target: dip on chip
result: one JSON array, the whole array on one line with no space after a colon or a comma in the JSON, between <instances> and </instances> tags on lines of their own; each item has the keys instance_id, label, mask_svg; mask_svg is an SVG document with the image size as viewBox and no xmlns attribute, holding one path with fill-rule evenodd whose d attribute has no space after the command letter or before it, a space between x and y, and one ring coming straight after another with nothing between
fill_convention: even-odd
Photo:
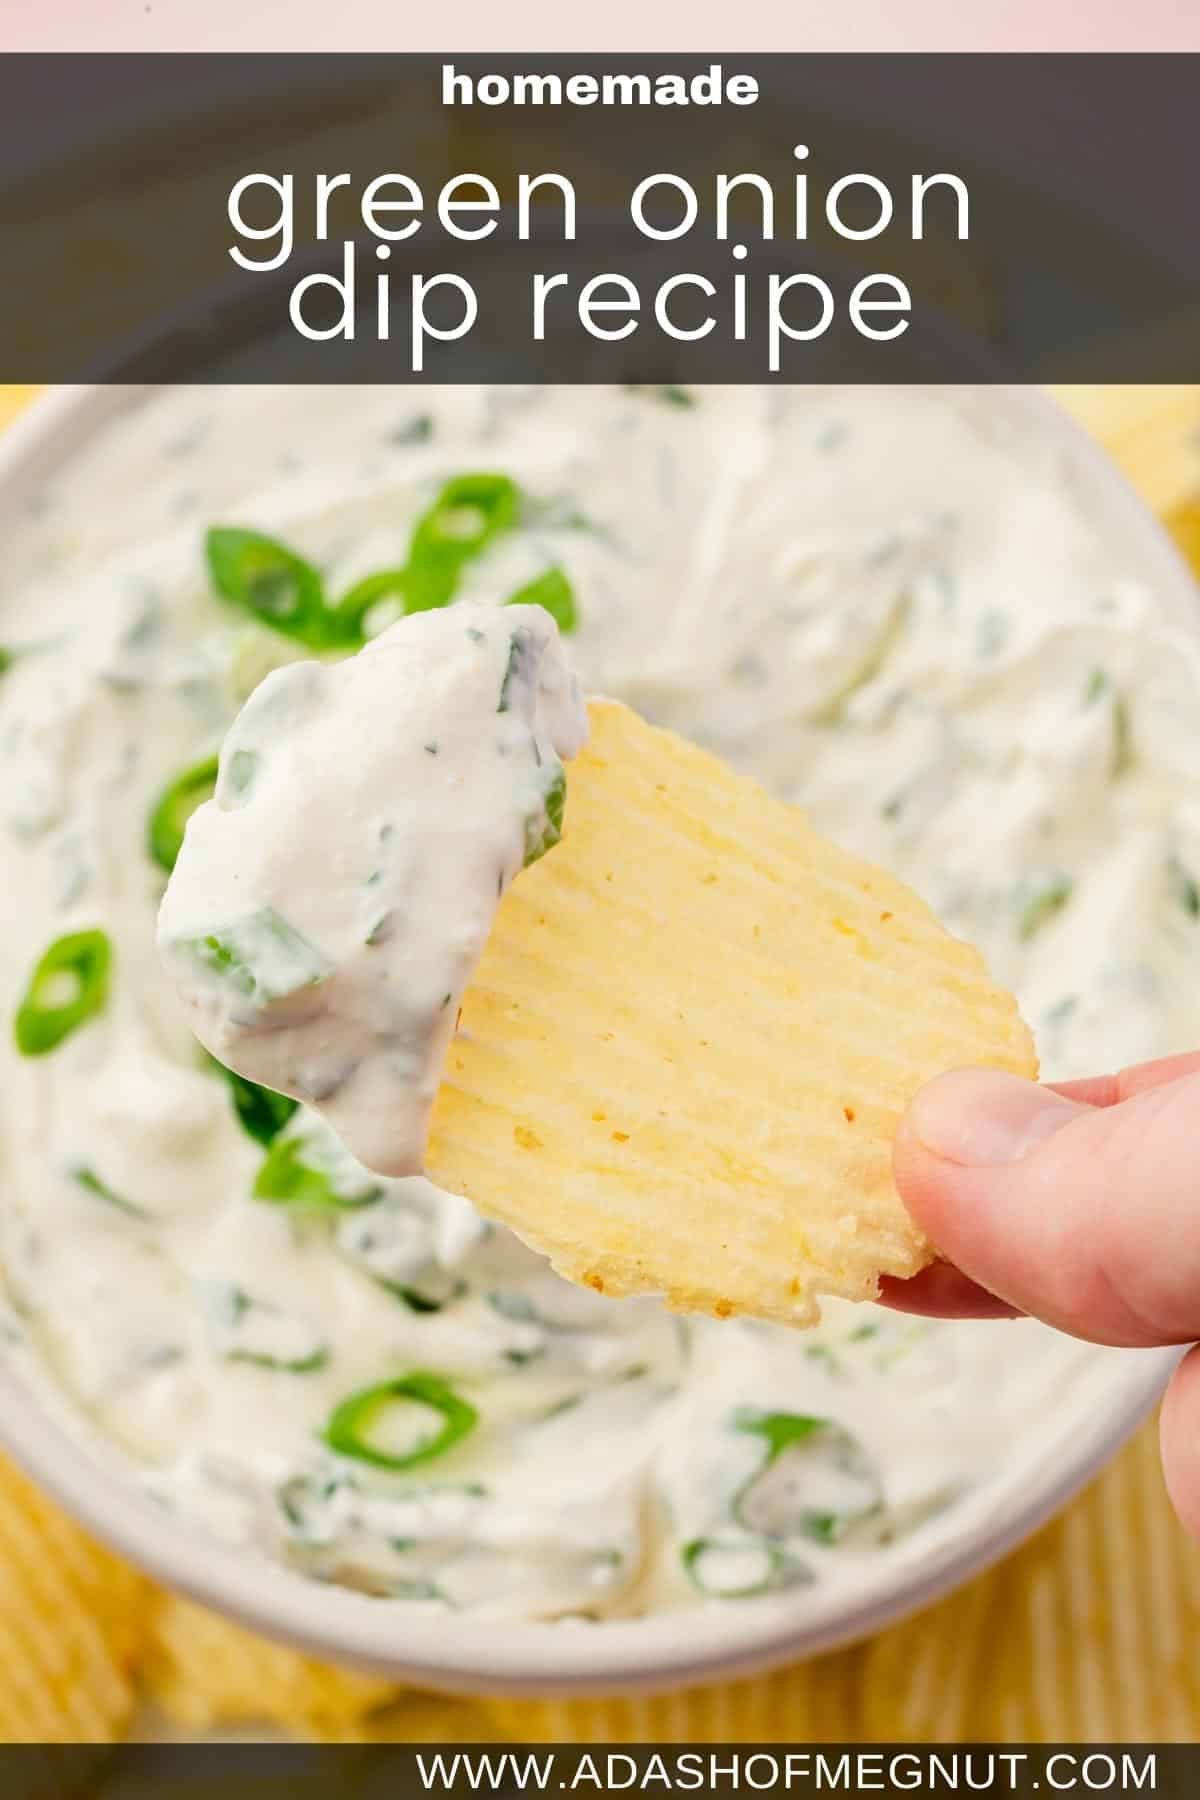
<instances>
[{"instance_id":1,"label":"dip on chip","mask_svg":"<svg viewBox=\"0 0 1200 1800\"><path fill-rule=\"evenodd\" d=\"M230 1068L321 1111L361 1163L389 1176L426 1172L511 1227L567 1277L607 1294L661 1293L675 1309L812 1323L820 1293L860 1299L876 1295L880 1273L911 1276L930 1255L891 1184L891 1145L901 1113L922 1082L954 1065L985 1064L1035 1074L1031 1035L975 950L951 936L905 885L817 835L799 812L618 703L592 703L590 745L563 769L584 738L581 704L552 620L542 608L458 608L402 619L348 663L293 663L260 686L225 740L215 796L193 816L162 907L159 940L203 1042Z\"/></svg>"}]
</instances>

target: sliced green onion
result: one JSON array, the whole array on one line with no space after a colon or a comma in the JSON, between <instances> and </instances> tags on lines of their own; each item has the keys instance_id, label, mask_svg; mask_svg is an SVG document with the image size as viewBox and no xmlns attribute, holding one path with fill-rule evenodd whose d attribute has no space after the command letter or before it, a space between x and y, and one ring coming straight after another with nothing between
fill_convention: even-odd
<instances>
[{"instance_id":1,"label":"sliced green onion","mask_svg":"<svg viewBox=\"0 0 1200 1800\"><path fill-rule=\"evenodd\" d=\"M36 966L13 1023L16 1047L23 1056L37 1056L53 1051L78 1028L103 1011L107 1003L112 956L110 940L103 930L92 929L61 936L46 949Z\"/></svg>"},{"instance_id":2,"label":"sliced green onion","mask_svg":"<svg viewBox=\"0 0 1200 1800\"><path fill-rule=\"evenodd\" d=\"M147 827L147 847L151 856L168 874L173 871L182 845L186 826L193 812L215 793L219 757L214 753L181 772L161 792L151 812Z\"/></svg>"},{"instance_id":3,"label":"sliced green onion","mask_svg":"<svg viewBox=\"0 0 1200 1800\"><path fill-rule=\"evenodd\" d=\"M495 537L515 525L519 508L519 490L508 476L480 473L457 476L446 483L433 504L419 520L413 533L406 572L406 609L409 613L446 606L451 599L465 565L480 554Z\"/></svg>"},{"instance_id":4,"label":"sliced green onion","mask_svg":"<svg viewBox=\"0 0 1200 1800\"><path fill-rule=\"evenodd\" d=\"M98 1175L95 1170L84 1164L70 1168L69 1173L72 1179L87 1192L112 1207L132 1217L144 1220L151 1216L145 1208L127 1198L115 1190Z\"/></svg>"},{"instance_id":5,"label":"sliced green onion","mask_svg":"<svg viewBox=\"0 0 1200 1800\"><path fill-rule=\"evenodd\" d=\"M241 606L276 631L316 650L349 649L362 645L362 608L329 605L321 575L310 562L277 540L244 527L212 527L206 534L205 551L213 587L225 598Z\"/></svg>"},{"instance_id":6,"label":"sliced green onion","mask_svg":"<svg viewBox=\"0 0 1200 1800\"><path fill-rule=\"evenodd\" d=\"M218 592L278 632L319 651L354 649L365 641L364 622L371 609L386 599L399 600L406 614L448 605L466 564L518 519L519 492L508 476L482 473L459 476L448 481L414 528L407 563L363 577L337 603L330 603L321 574L310 562L274 538L242 527L213 526L206 535L205 551L212 583ZM573 618L573 597L561 571L554 571L543 604Z\"/></svg>"},{"instance_id":7,"label":"sliced green onion","mask_svg":"<svg viewBox=\"0 0 1200 1800\"><path fill-rule=\"evenodd\" d=\"M332 1414L324 1434L325 1443L337 1453L384 1469L401 1470L422 1464L444 1454L473 1430L479 1418L475 1408L455 1393L438 1375L417 1372L354 1393L341 1402ZM387 1424L401 1422L412 1407L440 1416L440 1424L416 1436L409 1448L390 1448L383 1433Z\"/></svg>"},{"instance_id":8,"label":"sliced green onion","mask_svg":"<svg viewBox=\"0 0 1200 1800\"><path fill-rule=\"evenodd\" d=\"M272 907L266 907L215 931L198 937L172 939L168 947L256 1006L266 1006L319 983L333 971L328 959Z\"/></svg>"},{"instance_id":9,"label":"sliced green onion","mask_svg":"<svg viewBox=\"0 0 1200 1800\"><path fill-rule=\"evenodd\" d=\"M387 569L365 577L350 588L335 608L335 614L348 638L356 634L360 640L365 638L363 626L367 614L384 600L394 598L402 602L401 611L413 610L407 606L409 584L407 567Z\"/></svg>"},{"instance_id":10,"label":"sliced green onion","mask_svg":"<svg viewBox=\"0 0 1200 1800\"><path fill-rule=\"evenodd\" d=\"M735 1417L736 1429L762 1438L768 1448L760 1467L734 1498L733 1515L746 1529L773 1539L799 1534L824 1544L837 1543L853 1525L879 1511L884 1500L878 1472L853 1436L826 1419L789 1413L741 1411Z\"/></svg>"},{"instance_id":11,"label":"sliced green onion","mask_svg":"<svg viewBox=\"0 0 1200 1800\"><path fill-rule=\"evenodd\" d=\"M299 1103L294 1099L252 1081L226 1066L206 1052L207 1061L225 1078L229 1086L236 1116L248 1135L263 1146L269 1146L295 1114Z\"/></svg>"},{"instance_id":12,"label":"sliced green onion","mask_svg":"<svg viewBox=\"0 0 1200 1800\"><path fill-rule=\"evenodd\" d=\"M689 1580L698 1591L710 1598L737 1599L754 1597L776 1589L811 1581L811 1572L786 1554L780 1547L762 1540L726 1539L700 1537L685 1543L680 1552L683 1569Z\"/></svg>"},{"instance_id":13,"label":"sliced green onion","mask_svg":"<svg viewBox=\"0 0 1200 1800\"><path fill-rule=\"evenodd\" d=\"M247 1134L260 1144L269 1145L297 1111L298 1102L291 1097L275 1092L230 1070L226 1072L233 1099L235 1113Z\"/></svg>"},{"instance_id":14,"label":"sliced green onion","mask_svg":"<svg viewBox=\"0 0 1200 1800\"><path fill-rule=\"evenodd\" d=\"M573 586L562 568L556 565L510 596L506 604L513 605L522 604L539 605L551 615L564 635L577 630L578 617Z\"/></svg>"},{"instance_id":15,"label":"sliced green onion","mask_svg":"<svg viewBox=\"0 0 1200 1800\"><path fill-rule=\"evenodd\" d=\"M827 1429L830 1422L822 1417L781 1412L761 1412L745 1409L736 1414L735 1423L738 1430L764 1438L768 1448L768 1459L772 1460L792 1445L802 1442Z\"/></svg>"},{"instance_id":16,"label":"sliced green onion","mask_svg":"<svg viewBox=\"0 0 1200 1800\"><path fill-rule=\"evenodd\" d=\"M329 1170L321 1167L305 1139L297 1137L275 1137L258 1172L252 1191L254 1198L271 1203L291 1206L301 1210L340 1212L375 1204L384 1190L375 1184L354 1195L339 1191Z\"/></svg>"}]
</instances>

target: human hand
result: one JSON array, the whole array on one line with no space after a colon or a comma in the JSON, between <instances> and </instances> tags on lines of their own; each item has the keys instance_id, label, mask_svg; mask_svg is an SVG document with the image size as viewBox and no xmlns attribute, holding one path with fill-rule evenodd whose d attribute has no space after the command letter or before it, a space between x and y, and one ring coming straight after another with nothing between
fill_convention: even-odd
<instances>
[{"instance_id":1,"label":"human hand","mask_svg":"<svg viewBox=\"0 0 1200 1800\"><path fill-rule=\"evenodd\" d=\"M1125 1346L1189 1344L1200 1338L1200 1051L1141 1065L1111 1076L1044 1087L999 1072L960 1069L931 1082L915 1097L898 1136L893 1163L898 1191L943 1258L910 1281L885 1280L883 1299L894 1308L941 1317L997 1317L1030 1314L1088 1341ZM1200 1537L1200 1348L1193 1348L1173 1374L1160 1417L1162 1457L1170 1496L1188 1531Z\"/></svg>"}]
</instances>

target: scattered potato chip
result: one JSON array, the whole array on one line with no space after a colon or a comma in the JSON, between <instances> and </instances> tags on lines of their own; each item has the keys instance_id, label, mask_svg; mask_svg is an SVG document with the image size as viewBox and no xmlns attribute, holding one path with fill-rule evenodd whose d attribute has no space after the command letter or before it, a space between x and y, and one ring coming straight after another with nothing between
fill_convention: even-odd
<instances>
[{"instance_id":1,"label":"scattered potato chip","mask_svg":"<svg viewBox=\"0 0 1200 1800\"><path fill-rule=\"evenodd\" d=\"M7 1461L0 1462L0 1743L107 1744L121 1739L135 1707L134 1665L143 1638L147 1582L94 1543Z\"/></svg>"},{"instance_id":2,"label":"scattered potato chip","mask_svg":"<svg viewBox=\"0 0 1200 1800\"><path fill-rule=\"evenodd\" d=\"M284 1645L258 1637L225 1618L181 1597L164 1593L154 1613L144 1672L150 1696L176 1724L193 1729L270 1724L299 1729L317 1737L357 1738L356 1726L375 1708L392 1703L399 1693L395 1681L324 1664Z\"/></svg>"},{"instance_id":3,"label":"scattered potato chip","mask_svg":"<svg viewBox=\"0 0 1200 1800\"><path fill-rule=\"evenodd\" d=\"M1194 1741L1200 1709L1200 1670L1193 1650L1200 1621L1200 1546L1189 1540L1170 1508L1164 1489L1156 1423L1150 1420L1086 1493L999 1566L864 1645L862 1735L876 1739L994 1743Z\"/></svg>"},{"instance_id":4,"label":"scattered potato chip","mask_svg":"<svg viewBox=\"0 0 1200 1800\"><path fill-rule=\"evenodd\" d=\"M513 1228L567 1277L610 1295L660 1292L674 1309L813 1323L820 1293L863 1299L877 1294L880 1274L912 1275L931 1251L903 1208L891 1178L891 1144L904 1107L923 1081L954 1065L989 1064L1030 1076L1037 1071L1031 1038L1010 996L990 982L978 951L952 937L901 882L820 838L802 816L707 754L612 702L591 705L592 742L570 767L564 843L521 876L504 898L462 1012L435 1108L428 1157L430 1175Z\"/></svg>"}]
</instances>

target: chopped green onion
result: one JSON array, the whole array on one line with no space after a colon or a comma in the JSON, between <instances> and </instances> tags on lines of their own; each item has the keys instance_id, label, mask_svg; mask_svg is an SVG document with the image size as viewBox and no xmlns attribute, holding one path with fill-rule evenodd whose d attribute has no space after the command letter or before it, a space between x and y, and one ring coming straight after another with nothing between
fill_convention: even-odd
<instances>
[{"instance_id":1,"label":"chopped green onion","mask_svg":"<svg viewBox=\"0 0 1200 1800\"><path fill-rule=\"evenodd\" d=\"M195 938L176 938L168 944L173 953L185 956L236 994L260 1007L269 1005L326 979L333 969L328 959L288 923L274 908L266 907L218 930Z\"/></svg>"},{"instance_id":2,"label":"chopped green onion","mask_svg":"<svg viewBox=\"0 0 1200 1800\"><path fill-rule=\"evenodd\" d=\"M417 414L389 433L388 441L398 446L408 446L428 442L433 436L434 424L432 416L428 414Z\"/></svg>"},{"instance_id":3,"label":"chopped green onion","mask_svg":"<svg viewBox=\"0 0 1200 1800\"><path fill-rule=\"evenodd\" d=\"M91 1168L84 1164L70 1168L69 1174L76 1183L90 1194L129 1216L144 1220L151 1216L144 1207L126 1198L111 1187Z\"/></svg>"},{"instance_id":4,"label":"chopped green onion","mask_svg":"<svg viewBox=\"0 0 1200 1800\"><path fill-rule=\"evenodd\" d=\"M190 766L173 779L160 794L150 814L147 829L147 847L151 856L168 874L173 871L183 842L186 825L193 812L215 792L219 757L214 754Z\"/></svg>"},{"instance_id":5,"label":"chopped green onion","mask_svg":"<svg viewBox=\"0 0 1200 1800\"><path fill-rule=\"evenodd\" d=\"M1083 703L1085 709L1093 706L1103 699L1109 698L1111 702L1112 736L1112 750L1111 773L1115 776L1127 770L1131 756L1131 731L1128 704L1122 695L1114 689L1111 678L1103 668L1096 667L1090 675L1084 692Z\"/></svg>"},{"instance_id":6,"label":"chopped green onion","mask_svg":"<svg viewBox=\"0 0 1200 1800\"><path fill-rule=\"evenodd\" d=\"M537 650L534 634L526 626L519 626L512 634L509 651L498 699L497 713L502 714L511 710L513 684L528 677L531 661Z\"/></svg>"},{"instance_id":7,"label":"chopped green onion","mask_svg":"<svg viewBox=\"0 0 1200 1800\"><path fill-rule=\"evenodd\" d=\"M1119 695L1114 698L1112 712L1113 736L1113 749L1111 772L1114 776L1124 773L1130 765L1133 753L1132 734L1129 707L1125 699Z\"/></svg>"},{"instance_id":8,"label":"chopped green onion","mask_svg":"<svg viewBox=\"0 0 1200 1800\"><path fill-rule=\"evenodd\" d=\"M561 566L554 566L510 596L506 604L513 605L522 604L539 605L550 614L563 634L569 634L577 628L578 618L573 587Z\"/></svg>"},{"instance_id":9,"label":"chopped green onion","mask_svg":"<svg viewBox=\"0 0 1200 1800\"><path fill-rule=\"evenodd\" d=\"M450 1270L438 1267L432 1221L417 1207L409 1203L402 1189L379 1195L379 1203L341 1220L334 1235L338 1253L417 1314L437 1312L466 1292L466 1283Z\"/></svg>"},{"instance_id":10,"label":"chopped green onion","mask_svg":"<svg viewBox=\"0 0 1200 1800\"><path fill-rule=\"evenodd\" d=\"M1073 891L1074 883L1070 876L1052 870L1049 874L1032 875L1019 891L1018 903L1017 932L1021 941L1029 941L1065 907Z\"/></svg>"},{"instance_id":11,"label":"chopped green onion","mask_svg":"<svg viewBox=\"0 0 1200 1800\"><path fill-rule=\"evenodd\" d=\"M431 1314L439 1311L466 1292L468 1283L444 1270L431 1273L421 1286L380 1281L380 1285L400 1299L411 1311L420 1314Z\"/></svg>"},{"instance_id":12,"label":"chopped green onion","mask_svg":"<svg viewBox=\"0 0 1200 1800\"><path fill-rule=\"evenodd\" d=\"M293 1535L301 1542L316 1546L329 1544L336 1530L336 1521L331 1515L331 1509L343 1493L353 1492L353 1484L342 1470L334 1472L301 1472L286 1478L276 1490L276 1501Z\"/></svg>"},{"instance_id":13,"label":"chopped green onion","mask_svg":"<svg viewBox=\"0 0 1200 1800\"><path fill-rule=\"evenodd\" d=\"M525 1294L518 1291L492 1290L485 1295L487 1302L502 1318L515 1323L535 1325L552 1332L573 1333L590 1329L590 1325L565 1319L550 1317L543 1311Z\"/></svg>"},{"instance_id":14,"label":"chopped green onion","mask_svg":"<svg viewBox=\"0 0 1200 1800\"><path fill-rule=\"evenodd\" d=\"M826 1419L783 1412L745 1411L735 1414L736 1429L763 1438L768 1449L759 1469L735 1496L733 1515L744 1528L774 1539L800 1534L824 1544L836 1543L856 1523L879 1511L883 1497L879 1475L855 1438Z\"/></svg>"},{"instance_id":15,"label":"chopped green onion","mask_svg":"<svg viewBox=\"0 0 1200 1800\"><path fill-rule=\"evenodd\" d=\"M452 597L465 564L479 555L496 536L515 525L519 508L519 490L508 476L481 473L457 476L446 483L433 504L419 520L413 534L406 571L406 612L414 612L446 606Z\"/></svg>"},{"instance_id":16,"label":"chopped green onion","mask_svg":"<svg viewBox=\"0 0 1200 1800\"><path fill-rule=\"evenodd\" d=\"M444 1605L450 1604L440 1589L428 1577L399 1578L387 1584L386 1593L389 1598L412 1602L438 1602Z\"/></svg>"},{"instance_id":17,"label":"chopped green onion","mask_svg":"<svg viewBox=\"0 0 1200 1800\"><path fill-rule=\"evenodd\" d=\"M524 652L524 635L518 632L512 638L500 691L497 709L498 714L510 710L512 685L518 674Z\"/></svg>"},{"instance_id":18,"label":"chopped green onion","mask_svg":"<svg viewBox=\"0 0 1200 1800\"><path fill-rule=\"evenodd\" d=\"M247 749L234 749L227 761L227 768L222 775L232 796L238 797L247 795L256 778L260 758L257 752Z\"/></svg>"},{"instance_id":19,"label":"chopped green onion","mask_svg":"<svg viewBox=\"0 0 1200 1800\"><path fill-rule=\"evenodd\" d=\"M35 1056L52 1052L79 1027L102 1012L107 1004L112 956L110 940L103 930L93 929L64 935L50 945L37 963L14 1021L15 1044L22 1055Z\"/></svg>"},{"instance_id":20,"label":"chopped green onion","mask_svg":"<svg viewBox=\"0 0 1200 1800\"><path fill-rule=\"evenodd\" d=\"M414 1467L444 1454L473 1430L479 1418L475 1408L456 1394L438 1375L417 1372L355 1392L340 1403L333 1413L324 1432L325 1443L337 1453L384 1469L399 1470ZM421 1413L440 1415L440 1424L416 1436L402 1448L390 1447L384 1434L386 1426L414 1422L419 1426ZM411 1417L412 1408L418 1409L415 1421Z\"/></svg>"},{"instance_id":21,"label":"chopped green onion","mask_svg":"<svg viewBox=\"0 0 1200 1800\"><path fill-rule=\"evenodd\" d=\"M698 1591L710 1598L737 1599L753 1597L773 1590L812 1580L811 1572L786 1554L779 1546L760 1540L723 1539L700 1537L685 1543L680 1552L683 1569L689 1580Z\"/></svg>"},{"instance_id":22,"label":"chopped green onion","mask_svg":"<svg viewBox=\"0 0 1200 1800\"><path fill-rule=\"evenodd\" d=\"M523 866L527 868L561 841L566 791L566 775L560 765L547 790L541 811L525 821L525 845Z\"/></svg>"},{"instance_id":23,"label":"chopped green onion","mask_svg":"<svg viewBox=\"0 0 1200 1800\"><path fill-rule=\"evenodd\" d=\"M373 1204L381 1197L383 1190L377 1185L370 1186L357 1194L347 1194L338 1190L329 1171L320 1167L315 1160L305 1160L306 1141L298 1137L276 1137L271 1144L256 1177L252 1192L254 1198L271 1203L292 1206L302 1210L341 1212Z\"/></svg>"},{"instance_id":24,"label":"chopped green onion","mask_svg":"<svg viewBox=\"0 0 1200 1800\"><path fill-rule=\"evenodd\" d=\"M276 1371L299 1374L315 1372L327 1364L330 1354L329 1345L320 1339L306 1322L293 1318L274 1306L256 1299L234 1284L223 1282L205 1283L213 1342L218 1352L226 1361L247 1363Z\"/></svg>"},{"instance_id":25,"label":"chopped green onion","mask_svg":"<svg viewBox=\"0 0 1200 1800\"><path fill-rule=\"evenodd\" d=\"M861 661L840 685L810 715L811 723L831 727L843 724L848 711L856 697L880 677L907 630L912 612L911 596L903 592L894 602L871 636L865 642ZM896 813L888 809L897 803L891 800L883 808L884 816L895 817Z\"/></svg>"},{"instance_id":26,"label":"chopped green onion","mask_svg":"<svg viewBox=\"0 0 1200 1800\"><path fill-rule=\"evenodd\" d=\"M1182 907L1189 917L1194 919L1200 917L1200 886L1177 856L1172 855L1168 862L1168 878L1170 890L1173 897Z\"/></svg>"},{"instance_id":27,"label":"chopped green onion","mask_svg":"<svg viewBox=\"0 0 1200 1800\"><path fill-rule=\"evenodd\" d=\"M296 1100L252 1081L226 1066L206 1052L207 1061L226 1079L229 1086L236 1116L248 1135L263 1146L269 1146L296 1112L298 1105Z\"/></svg>"},{"instance_id":28,"label":"chopped green onion","mask_svg":"<svg viewBox=\"0 0 1200 1800\"><path fill-rule=\"evenodd\" d=\"M37 654L55 645L57 640L52 639L34 642L28 642L17 645L0 646L0 678L8 673L11 668L23 658L32 654Z\"/></svg>"},{"instance_id":29,"label":"chopped green onion","mask_svg":"<svg viewBox=\"0 0 1200 1800\"><path fill-rule=\"evenodd\" d=\"M688 389L680 385L672 384L649 385L635 384L626 384L626 392L655 399L665 404L679 408L690 408L696 405L695 395Z\"/></svg>"}]
</instances>

